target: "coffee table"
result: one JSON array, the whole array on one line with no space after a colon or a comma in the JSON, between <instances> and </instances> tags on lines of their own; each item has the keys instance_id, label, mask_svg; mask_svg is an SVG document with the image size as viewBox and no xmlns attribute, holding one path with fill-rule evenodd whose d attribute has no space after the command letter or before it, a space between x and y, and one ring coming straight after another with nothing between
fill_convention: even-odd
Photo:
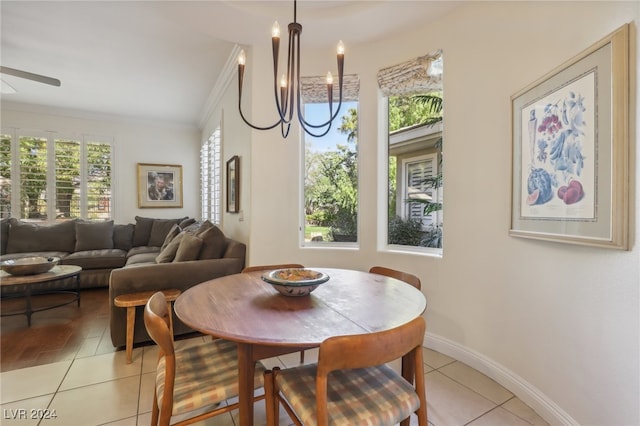
<instances>
[{"instance_id":1,"label":"coffee table","mask_svg":"<svg viewBox=\"0 0 640 426\"><path fill-rule=\"evenodd\" d=\"M5 313L4 310L0 316L26 315L29 327L31 324L31 315L36 312L52 309L72 303L76 301L79 308L80 304L80 283L79 276L82 269L80 266L70 265L57 265L49 271L41 274L16 276L9 274L4 271L0 271L0 284L2 287L9 286L21 287L25 290L15 295L4 296L3 298L25 297L25 310L21 311ZM33 291L33 285L53 281L71 277L75 278L76 290L51 290ZM45 294L70 294L74 296L72 299L52 305L48 305L34 309L32 306L32 296Z\"/></svg>"}]
</instances>

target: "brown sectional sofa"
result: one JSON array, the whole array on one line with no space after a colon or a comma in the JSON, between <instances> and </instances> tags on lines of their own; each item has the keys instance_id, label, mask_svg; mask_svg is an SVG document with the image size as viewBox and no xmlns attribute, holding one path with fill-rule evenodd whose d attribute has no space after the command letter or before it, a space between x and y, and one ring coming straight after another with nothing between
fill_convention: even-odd
<instances>
[{"instance_id":1,"label":"brown sectional sofa","mask_svg":"<svg viewBox=\"0 0 640 426\"><path fill-rule=\"evenodd\" d=\"M90 222L71 220L52 225L39 225L18 220L14 218L4 219L0 222L1 260L32 256L61 257L60 264L81 265L80 288L109 287L111 340L115 347L125 346L126 340L126 309L115 307L112 301L117 295L135 292L176 288L184 291L195 284L222 276L241 272L245 262L246 248L245 244L226 237L221 230L207 221L199 222L189 218L163 219L136 217L136 223L123 225L106 222ZM138 309L134 337L136 343L150 340L144 327L142 309ZM174 317L174 331L175 335L194 332ZM64 288L71 285L71 280L45 284L49 287ZM2 287L2 294L7 294L17 289Z\"/></svg>"}]
</instances>

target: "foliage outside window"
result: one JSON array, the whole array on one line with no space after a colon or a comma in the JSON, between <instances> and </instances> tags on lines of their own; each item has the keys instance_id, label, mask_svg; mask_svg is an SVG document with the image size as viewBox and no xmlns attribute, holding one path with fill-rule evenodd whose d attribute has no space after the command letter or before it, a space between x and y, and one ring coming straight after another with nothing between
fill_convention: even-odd
<instances>
[{"instance_id":1,"label":"foliage outside window","mask_svg":"<svg viewBox=\"0 0 640 426\"><path fill-rule=\"evenodd\" d=\"M442 138L441 134L442 110L442 91L422 94L389 97L389 180L388 243L392 244L421 247L442 248Z\"/></svg>"},{"instance_id":2,"label":"foliage outside window","mask_svg":"<svg viewBox=\"0 0 640 426\"><path fill-rule=\"evenodd\" d=\"M113 147L110 142L97 141L85 136L84 140L59 139L51 136L17 135L5 132L0 137L0 213L3 218L12 216L27 220L49 222L79 218L91 220L107 220L112 218L112 185Z\"/></svg>"},{"instance_id":3,"label":"foliage outside window","mask_svg":"<svg viewBox=\"0 0 640 426\"><path fill-rule=\"evenodd\" d=\"M304 134L305 149L304 158L304 213L305 217L304 234L304 241L343 242L357 242L358 206L357 113L357 102L344 102L340 111L345 113L340 119L340 125L320 139ZM322 113L328 110L326 102L317 104L305 104L305 115L312 123L316 113L320 118L314 121L321 121Z\"/></svg>"},{"instance_id":4,"label":"foliage outside window","mask_svg":"<svg viewBox=\"0 0 640 426\"><path fill-rule=\"evenodd\" d=\"M221 199L222 178L221 171L221 128L218 126L208 140L203 143L201 149L201 178L202 220L208 219L215 224L221 224L221 210L222 206Z\"/></svg>"}]
</instances>

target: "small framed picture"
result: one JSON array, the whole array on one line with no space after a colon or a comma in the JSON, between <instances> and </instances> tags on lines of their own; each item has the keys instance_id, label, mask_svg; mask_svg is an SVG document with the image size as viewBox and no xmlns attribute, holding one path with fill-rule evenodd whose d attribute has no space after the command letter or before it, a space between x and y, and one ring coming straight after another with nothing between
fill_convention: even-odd
<instances>
[{"instance_id":1,"label":"small framed picture","mask_svg":"<svg viewBox=\"0 0 640 426\"><path fill-rule=\"evenodd\" d=\"M240 209L239 189L240 187L240 160L238 156L234 156L226 162L227 171L227 204L226 211L230 213L238 213Z\"/></svg>"},{"instance_id":2,"label":"small framed picture","mask_svg":"<svg viewBox=\"0 0 640 426\"><path fill-rule=\"evenodd\" d=\"M182 166L176 165L138 163L138 208L183 208L182 178Z\"/></svg>"}]
</instances>

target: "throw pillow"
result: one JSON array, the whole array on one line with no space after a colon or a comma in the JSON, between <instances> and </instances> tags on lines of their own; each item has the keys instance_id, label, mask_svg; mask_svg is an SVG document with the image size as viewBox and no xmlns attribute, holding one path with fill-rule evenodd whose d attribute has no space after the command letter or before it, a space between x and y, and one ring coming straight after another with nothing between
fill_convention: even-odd
<instances>
[{"instance_id":1,"label":"throw pillow","mask_svg":"<svg viewBox=\"0 0 640 426\"><path fill-rule=\"evenodd\" d=\"M111 221L99 222L93 222L77 221L75 225L76 239L75 250L76 252L81 251L107 249L114 249L113 233L114 223L112 219Z\"/></svg>"},{"instance_id":2,"label":"throw pillow","mask_svg":"<svg viewBox=\"0 0 640 426\"><path fill-rule=\"evenodd\" d=\"M153 225L154 219L150 218L135 216L136 221L133 240L133 247L144 246L148 246L149 238L151 233L151 229Z\"/></svg>"},{"instance_id":3,"label":"throw pillow","mask_svg":"<svg viewBox=\"0 0 640 426\"><path fill-rule=\"evenodd\" d=\"M181 232L181 228L178 225L174 224L169 232L166 237L161 247L161 251L163 251L170 242Z\"/></svg>"},{"instance_id":4,"label":"throw pillow","mask_svg":"<svg viewBox=\"0 0 640 426\"><path fill-rule=\"evenodd\" d=\"M196 219L194 218L187 218L183 220L178 224L181 229L184 229L190 225L196 223Z\"/></svg>"},{"instance_id":5,"label":"throw pillow","mask_svg":"<svg viewBox=\"0 0 640 426\"><path fill-rule=\"evenodd\" d=\"M203 243L202 239L192 234L186 233L184 237L181 240L174 259L173 262L179 262L186 261L197 260Z\"/></svg>"},{"instance_id":6,"label":"throw pillow","mask_svg":"<svg viewBox=\"0 0 640 426\"><path fill-rule=\"evenodd\" d=\"M167 263L172 262L175 257L181 241L187 234L186 232L181 232L160 252L156 258L156 263Z\"/></svg>"},{"instance_id":7,"label":"throw pillow","mask_svg":"<svg viewBox=\"0 0 640 426\"><path fill-rule=\"evenodd\" d=\"M114 224L113 233L114 248L126 251L130 250L133 246L134 224Z\"/></svg>"},{"instance_id":8,"label":"throw pillow","mask_svg":"<svg viewBox=\"0 0 640 426\"><path fill-rule=\"evenodd\" d=\"M0 243L1 247L0 252L1 255L7 253L7 246L9 235L10 222L10 218L4 218L0 220Z\"/></svg>"},{"instance_id":9,"label":"throw pillow","mask_svg":"<svg viewBox=\"0 0 640 426\"><path fill-rule=\"evenodd\" d=\"M75 224L76 220L69 220L52 225L43 225L23 222L14 218L10 219L9 235L7 246L7 253L37 252L50 251L73 252L75 248Z\"/></svg>"},{"instance_id":10,"label":"throw pillow","mask_svg":"<svg viewBox=\"0 0 640 426\"><path fill-rule=\"evenodd\" d=\"M182 221L182 219L154 219L151 229L149 239L147 245L150 246L161 247L168 233L169 233L173 226Z\"/></svg>"},{"instance_id":11,"label":"throw pillow","mask_svg":"<svg viewBox=\"0 0 640 426\"><path fill-rule=\"evenodd\" d=\"M203 240L203 245L199 259L214 259L221 258L224 254L226 246L226 238L223 232L217 227L213 225L204 229L204 231L199 231L196 235Z\"/></svg>"}]
</instances>

